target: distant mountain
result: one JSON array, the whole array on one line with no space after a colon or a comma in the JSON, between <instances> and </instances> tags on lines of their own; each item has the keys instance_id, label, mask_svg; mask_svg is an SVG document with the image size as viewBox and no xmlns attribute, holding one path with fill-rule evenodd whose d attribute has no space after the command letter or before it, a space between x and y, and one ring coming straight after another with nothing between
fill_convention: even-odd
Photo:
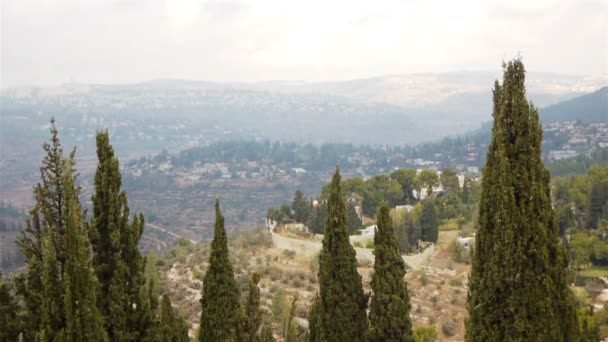
<instances>
[{"instance_id":1,"label":"distant mountain","mask_svg":"<svg viewBox=\"0 0 608 342\"><path fill-rule=\"evenodd\" d=\"M540 110L541 119L545 122L567 121L578 120L584 122L601 121L608 122L608 85L592 93L581 96L549 106Z\"/></svg>"}]
</instances>

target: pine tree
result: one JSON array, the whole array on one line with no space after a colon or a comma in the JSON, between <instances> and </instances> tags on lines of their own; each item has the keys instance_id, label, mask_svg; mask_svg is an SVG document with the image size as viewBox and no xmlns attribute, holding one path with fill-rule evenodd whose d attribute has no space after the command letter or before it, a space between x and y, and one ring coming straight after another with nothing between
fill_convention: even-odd
<instances>
[{"instance_id":1,"label":"pine tree","mask_svg":"<svg viewBox=\"0 0 608 342\"><path fill-rule=\"evenodd\" d=\"M98 283L92 266L90 248L84 221L80 206L79 200L77 196L78 192L73 182L70 163L66 163L64 174L64 200L65 208L64 213L65 233L65 267L63 276L65 289L64 304L66 320L65 332L63 334L65 341L103 341L108 339L103 326L103 320L97 305L97 299Z\"/></svg>"},{"instance_id":2,"label":"pine tree","mask_svg":"<svg viewBox=\"0 0 608 342\"><path fill-rule=\"evenodd\" d=\"M541 149L542 132L537 109L526 101L524 82L525 73L522 61L517 59L505 66L502 86L496 81L494 89L494 122L492 138L483 172L479 219L479 227L476 238L467 306L469 315L466 325L466 341L574 341L578 339L578 323L572 304L572 296L565 282L566 261L563 249L557 239L557 230L551 205L549 185L550 177L542 162Z\"/></svg>"},{"instance_id":3,"label":"pine tree","mask_svg":"<svg viewBox=\"0 0 608 342\"><path fill-rule=\"evenodd\" d=\"M368 297L363 291L360 276L357 271L355 251L350 243L347 228L345 202L341 191L339 166L337 167L330 188L329 198L327 202L328 214L325 225L325 231L322 248L319 259L320 268L319 272L320 298L321 305L318 306L322 319L319 319L321 336L316 337L318 341L363 341L367 337L368 325L366 312Z\"/></svg>"},{"instance_id":4,"label":"pine tree","mask_svg":"<svg viewBox=\"0 0 608 342\"><path fill-rule=\"evenodd\" d=\"M18 315L19 307L11 291L10 284L6 283L1 272L0 273L0 341L19 341L18 337L21 331L21 323Z\"/></svg>"},{"instance_id":5,"label":"pine tree","mask_svg":"<svg viewBox=\"0 0 608 342\"><path fill-rule=\"evenodd\" d=\"M410 300L406 284L404 280L405 272L405 264L399 253L399 247L392 226L388 205L384 203L378 210L377 221L378 230L374 236L375 256L374 271L371 283L373 294L371 301L369 318L370 324L370 341L414 341L410 316Z\"/></svg>"},{"instance_id":6,"label":"pine tree","mask_svg":"<svg viewBox=\"0 0 608 342\"><path fill-rule=\"evenodd\" d=\"M444 190L448 192L459 192L460 190L458 176L455 170L451 168L447 168L442 171L440 178L440 182Z\"/></svg>"},{"instance_id":7,"label":"pine tree","mask_svg":"<svg viewBox=\"0 0 608 342\"><path fill-rule=\"evenodd\" d=\"M111 339L122 339L129 340L141 338L146 334L145 330L150 324L150 306L142 301L147 297L140 295L145 285L144 260L138 249L138 243L143 233L144 225L143 215L139 214L129 224L129 208L126 194L121 189L121 178L118 161L109 140L109 133L105 132L98 132L96 139L97 147L98 165L95 177L95 192L92 197L93 207L93 216L89 231L94 253L93 261L100 286L101 311L105 319L105 325Z\"/></svg>"},{"instance_id":8,"label":"pine tree","mask_svg":"<svg viewBox=\"0 0 608 342\"><path fill-rule=\"evenodd\" d=\"M310 208L307 200L303 195L302 191L298 190L295 193L294 198L291 205L291 209L293 210L295 220L299 223L306 223L309 218L310 214Z\"/></svg>"},{"instance_id":9,"label":"pine tree","mask_svg":"<svg viewBox=\"0 0 608 342\"><path fill-rule=\"evenodd\" d=\"M423 204L422 211L419 219L420 223L421 233L421 240L436 243L438 238L439 224L438 225L437 211L434 203L431 199L427 199L422 202Z\"/></svg>"},{"instance_id":10,"label":"pine tree","mask_svg":"<svg viewBox=\"0 0 608 342\"><path fill-rule=\"evenodd\" d=\"M244 340L253 342L257 340L257 334L261 324L262 318L262 313L260 309L260 290L258 286L260 279L260 274L254 271L249 282L249 291L244 310L245 312L244 327L243 331L244 335Z\"/></svg>"},{"instance_id":11,"label":"pine tree","mask_svg":"<svg viewBox=\"0 0 608 342\"><path fill-rule=\"evenodd\" d=\"M237 340L242 319L239 290L233 273L233 269L230 262L226 232L224 226L224 218L220 210L219 200L216 200L215 209L216 219L209 263L209 267L204 278L201 303L202 307L199 341L224 341Z\"/></svg>"}]
</instances>

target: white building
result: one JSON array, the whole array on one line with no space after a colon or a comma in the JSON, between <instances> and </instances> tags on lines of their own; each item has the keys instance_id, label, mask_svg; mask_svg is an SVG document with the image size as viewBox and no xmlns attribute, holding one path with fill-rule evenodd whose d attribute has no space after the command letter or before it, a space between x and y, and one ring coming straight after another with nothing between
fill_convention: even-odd
<instances>
[{"instance_id":1,"label":"white building","mask_svg":"<svg viewBox=\"0 0 608 342\"><path fill-rule=\"evenodd\" d=\"M361 234L362 237L371 238L373 238L374 237L377 230L377 225L372 225L360 230Z\"/></svg>"},{"instance_id":2,"label":"white building","mask_svg":"<svg viewBox=\"0 0 608 342\"><path fill-rule=\"evenodd\" d=\"M458 237L457 241L459 245L463 247L468 249L469 248L473 245L475 241L475 237L474 236L472 237Z\"/></svg>"}]
</instances>

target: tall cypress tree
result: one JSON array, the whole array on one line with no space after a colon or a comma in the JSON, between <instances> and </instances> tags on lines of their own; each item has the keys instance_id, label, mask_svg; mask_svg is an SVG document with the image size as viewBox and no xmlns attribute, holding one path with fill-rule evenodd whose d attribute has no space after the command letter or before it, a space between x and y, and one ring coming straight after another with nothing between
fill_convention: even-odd
<instances>
[{"instance_id":1,"label":"tall cypress tree","mask_svg":"<svg viewBox=\"0 0 608 342\"><path fill-rule=\"evenodd\" d=\"M260 274L254 271L249 282L249 292L247 296L247 299L244 310L245 314L244 323L244 340L252 342L256 341L258 337L257 336L262 320L262 312L260 309L260 290L258 286L260 279Z\"/></svg>"},{"instance_id":2,"label":"tall cypress tree","mask_svg":"<svg viewBox=\"0 0 608 342\"><path fill-rule=\"evenodd\" d=\"M66 162L64 177L64 199L65 209L63 213L65 226L65 252L66 258L63 278L65 290L64 301L66 324L63 334L65 341L103 341L108 339L103 326L103 320L97 305L97 299L98 283L92 265L89 241L85 228L85 224L71 171L72 164Z\"/></svg>"},{"instance_id":3,"label":"tall cypress tree","mask_svg":"<svg viewBox=\"0 0 608 342\"><path fill-rule=\"evenodd\" d=\"M129 208L126 194L121 189L121 178L118 161L109 140L109 135L107 131L97 133L96 139L97 147L98 165L95 177L95 192L92 197L93 207L93 216L89 231L94 253L93 261L101 289L100 294L101 310L105 320L105 325L111 339L120 339L129 340L141 338L145 335L145 328L149 326L150 306L143 302L142 290L145 286L144 262L137 245L143 233L144 225L143 214L136 215L129 223Z\"/></svg>"},{"instance_id":4,"label":"tall cypress tree","mask_svg":"<svg viewBox=\"0 0 608 342\"><path fill-rule=\"evenodd\" d=\"M399 253L399 247L392 226L388 205L385 203L378 209L377 222L378 229L374 237L375 255L374 271L371 284L373 295L371 300L369 317L370 325L370 341L414 341L410 316L410 300L406 284L404 280L405 272L405 264Z\"/></svg>"},{"instance_id":5,"label":"tall cypress tree","mask_svg":"<svg viewBox=\"0 0 608 342\"><path fill-rule=\"evenodd\" d=\"M209 268L204 277L201 303L202 307L199 341L228 341L237 340L239 336L239 330L242 320L239 289L235 280L232 266L230 262L226 232L224 226L224 218L220 210L220 202L216 199L215 210L216 218L209 262Z\"/></svg>"},{"instance_id":6,"label":"tall cypress tree","mask_svg":"<svg viewBox=\"0 0 608 342\"><path fill-rule=\"evenodd\" d=\"M26 222L26 228L17 241L25 258L27 267L24 273L16 277L15 282L17 293L23 300L25 308L23 312L24 336L25 340L34 340L37 333L41 328L43 313L43 300L57 302L52 305L57 307L58 314L54 315L55 327L63 326L64 318L62 314L63 296L63 289L62 276L65 262L64 243L64 217L63 212L65 208L63 192L64 188L63 178L65 158L54 119L51 119L50 128L51 137L49 142L45 142L42 146L45 153L40 169L40 181L34 188L35 205L31 210ZM48 280L53 280L53 291L56 298L45 298L45 292L42 276L46 272ZM46 250L54 255L47 255L45 272L44 249L44 235L48 235L49 245ZM75 148L69 156L69 160L73 161L75 157ZM55 264L51 268L50 261ZM76 175L73 168L72 176Z\"/></svg>"},{"instance_id":7,"label":"tall cypress tree","mask_svg":"<svg viewBox=\"0 0 608 342\"><path fill-rule=\"evenodd\" d=\"M321 333L317 340L322 341L362 341L366 339L368 330L368 324L366 312L368 296L363 292L361 278L357 271L357 265L355 251L349 240L347 227L345 202L341 191L339 166L336 170L331 183L329 197L327 202L328 212L325 224L325 230L322 248L319 259L320 304L315 309L319 310L321 327L317 330Z\"/></svg>"},{"instance_id":8,"label":"tall cypress tree","mask_svg":"<svg viewBox=\"0 0 608 342\"><path fill-rule=\"evenodd\" d=\"M166 294L162 296L159 319L159 341L178 342L185 342L189 341L188 334L188 330L183 319L177 314L173 308L169 298Z\"/></svg>"},{"instance_id":9,"label":"tall cypress tree","mask_svg":"<svg viewBox=\"0 0 608 342\"><path fill-rule=\"evenodd\" d=\"M422 211L420 216L421 240L436 243L438 239L439 225L437 215L437 210L435 205L432 199L425 199L422 203Z\"/></svg>"},{"instance_id":10,"label":"tall cypress tree","mask_svg":"<svg viewBox=\"0 0 608 342\"><path fill-rule=\"evenodd\" d=\"M577 341L578 326L570 292L565 281L566 260L562 246L559 244L549 191L549 174L542 163L541 154L542 131L536 108L527 101L525 94L525 73L522 61L517 59L505 65L502 85L495 83L494 92L493 133L483 174L478 229L474 251L467 306L469 314L466 326L466 341L500 341L507 340L530 341Z\"/></svg>"}]
</instances>

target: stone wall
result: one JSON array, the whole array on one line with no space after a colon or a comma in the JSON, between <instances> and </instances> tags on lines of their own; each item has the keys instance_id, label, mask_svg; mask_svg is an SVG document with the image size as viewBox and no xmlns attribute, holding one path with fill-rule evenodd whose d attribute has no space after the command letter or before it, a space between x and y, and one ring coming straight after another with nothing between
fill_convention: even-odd
<instances>
[{"instance_id":1,"label":"stone wall","mask_svg":"<svg viewBox=\"0 0 608 342\"><path fill-rule=\"evenodd\" d=\"M271 234L274 246L281 249L291 250L295 251L297 255L304 255L314 257L322 250L322 242L318 240L306 240L290 238L282 236L274 231L276 227L276 222L268 221L267 226ZM430 257L434 254L435 248L434 244L429 244L422 252L412 255L407 255L401 256L409 269L417 269ZM365 248L355 247L356 256L359 263L369 263L373 264L374 260L373 250Z\"/></svg>"}]
</instances>

